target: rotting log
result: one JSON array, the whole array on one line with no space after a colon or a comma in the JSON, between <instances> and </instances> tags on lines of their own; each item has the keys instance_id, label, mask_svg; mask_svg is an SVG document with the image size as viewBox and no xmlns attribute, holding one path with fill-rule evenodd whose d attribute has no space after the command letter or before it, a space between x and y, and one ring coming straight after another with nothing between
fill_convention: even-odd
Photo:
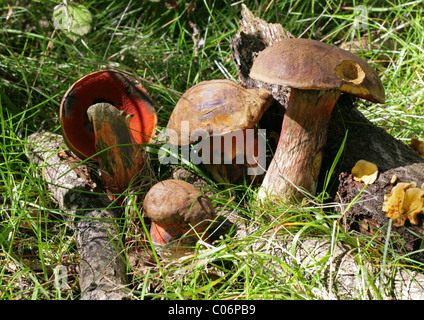
<instances>
[{"instance_id":1,"label":"rotting log","mask_svg":"<svg viewBox=\"0 0 424 320\"><path fill-rule=\"evenodd\" d=\"M107 195L91 192L95 185L85 165L77 165L79 161L70 153L63 141L62 136L47 132L33 134L28 137L29 159L38 167L41 178L47 182L49 189L63 214L64 220L71 221L76 233L76 239L80 261L80 268L79 281L82 300L118 300L127 299L128 295L123 289L127 283L121 245L119 239L120 232L117 220L121 215L121 208L111 205Z\"/></svg>"},{"instance_id":2,"label":"rotting log","mask_svg":"<svg viewBox=\"0 0 424 320\"><path fill-rule=\"evenodd\" d=\"M333 188L326 190L344 209L358 195L363 186L353 181L350 172L355 163L361 159L373 162L379 169L380 175L375 183L367 187L366 191L361 193L360 200L350 207L347 212L342 211L345 221L356 220L356 222L344 223L347 231L357 231L361 234L370 235L363 230L372 226L382 226L380 232L387 230L388 220L382 210L382 205L385 194L390 193L387 181L394 174L398 174L399 180L407 182L416 181L418 186L423 182L421 177L424 173L424 160L409 147L369 121L355 106L354 98L343 94L334 108L329 126L327 142L325 147L318 188L329 171L346 135L346 141L331 184ZM275 85L269 85L250 78L249 72L255 58L260 51L278 41L292 37L280 24L269 24L265 21L254 16L247 7L243 5L240 27L232 43L233 56L242 85L248 88L263 88L271 91L276 101L263 116L260 126L267 129L267 134L272 147L276 147L287 102L291 89ZM422 220L420 225L392 228L392 231L402 239L394 249L400 253L410 253L419 248L423 234ZM413 259L424 262L423 253L412 254ZM413 229L415 235L410 234Z\"/></svg>"}]
</instances>

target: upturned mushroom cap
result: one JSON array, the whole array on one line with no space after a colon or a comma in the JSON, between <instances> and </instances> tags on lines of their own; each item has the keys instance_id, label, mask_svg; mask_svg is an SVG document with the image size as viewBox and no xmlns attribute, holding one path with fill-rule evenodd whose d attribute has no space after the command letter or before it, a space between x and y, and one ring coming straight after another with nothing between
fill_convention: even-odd
<instances>
[{"instance_id":1,"label":"upturned mushroom cap","mask_svg":"<svg viewBox=\"0 0 424 320\"><path fill-rule=\"evenodd\" d=\"M141 144L150 142L155 130L157 122L157 118L153 103L147 91L136 81L132 78L126 75L116 71L99 71L90 74L75 82L67 91L62 100L60 108L60 118L64 139L69 148L82 159L89 157L96 153L95 142L95 138L92 124L88 118L87 109L92 105L103 102L111 104L119 110L125 111L127 115L133 115L129 123L130 129L135 142Z\"/></svg>"},{"instance_id":2,"label":"upturned mushroom cap","mask_svg":"<svg viewBox=\"0 0 424 320\"><path fill-rule=\"evenodd\" d=\"M184 93L176 105L170 118L168 123L167 128L175 131L177 136L169 135L170 143L174 145L180 145L184 142L181 137L190 137L193 131L198 130L205 130L208 134L212 135L214 130L222 134L230 133L236 130L242 130L253 127L259 120L270 105L273 99L271 94L267 90L259 89L246 89L227 79L213 79L215 80L204 81L192 87ZM189 132L181 132L182 124L187 120L189 124ZM197 141L189 139L188 143L193 143Z\"/></svg>"},{"instance_id":3,"label":"upturned mushroom cap","mask_svg":"<svg viewBox=\"0 0 424 320\"><path fill-rule=\"evenodd\" d=\"M334 89L375 102L385 103L385 94L383 85L377 74L368 63L354 54L331 45L314 40L290 38L281 41L261 51L255 60L250 72L250 77L263 82L299 89L312 90Z\"/></svg>"},{"instance_id":4,"label":"upturned mushroom cap","mask_svg":"<svg viewBox=\"0 0 424 320\"><path fill-rule=\"evenodd\" d=\"M175 180L172 179L159 182L152 187L146 195L144 200L143 207L144 212L152 221L161 225L178 224L183 229L188 230L192 227L198 230L204 230L212 221L215 217L215 212L210 199L197 188L190 184L182 180Z\"/></svg>"}]
</instances>

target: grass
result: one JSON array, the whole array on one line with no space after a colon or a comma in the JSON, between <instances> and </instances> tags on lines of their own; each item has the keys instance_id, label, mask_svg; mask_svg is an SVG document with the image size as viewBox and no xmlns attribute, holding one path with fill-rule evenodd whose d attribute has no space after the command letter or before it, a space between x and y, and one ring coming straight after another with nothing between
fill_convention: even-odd
<instances>
[{"instance_id":1,"label":"grass","mask_svg":"<svg viewBox=\"0 0 424 320\"><path fill-rule=\"evenodd\" d=\"M200 81L216 78L238 78L231 56L230 43L238 28L241 7L238 2L218 0L176 1L178 6L168 9L162 2L140 1L83 1L93 15L92 30L74 43L60 30L55 30L51 18L58 1L0 1L0 89L1 126L0 140L0 298L4 300L29 299L79 299L77 271L78 259L74 234L68 223L60 218L60 211L50 195L46 184L36 176L36 167L29 162L26 138L29 134L42 130L60 133L58 110L61 99L70 85L84 75L102 68L111 68L127 72L140 80L154 99L159 118L158 131L163 130L175 104L183 92ZM305 206L289 204L276 206L270 203L260 207L255 204L255 189L245 184L226 191L212 183L212 200L220 213L225 211L246 228L246 234L237 237L234 233L212 245L199 246L197 254L181 261L158 260L159 266L140 273L128 264L128 274L132 276L130 290L135 299L324 299L332 298L381 299L391 291L391 284L384 271L392 275L400 270L423 271L423 266L391 252L389 243L380 243L378 238L388 239L386 234L377 233L373 238L355 237L343 230L336 205L326 202L324 193ZM372 121L399 139L407 141L413 137L423 139L424 115L424 18L423 1L368 0L358 9L359 1L284 1L243 1L256 15L270 22L279 22L295 36L320 40L335 44L356 44L360 41L374 45L372 51L361 47L356 53L372 64L382 78L387 93L387 103L383 106L358 103L358 107ZM339 271L334 259L338 245L346 245L355 263L356 278L360 283L355 292L344 292L328 285ZM313 239L326 239L330 245L318 259L310 254L303 260L295 255ZM67 289L59 288L56 275L63 271L59 266L65 266L68 277ZM196 24L203 45L194 50L193 31L190 22ZM149 290L153 283L158 290Z\"/></svg>"}]
</instances>

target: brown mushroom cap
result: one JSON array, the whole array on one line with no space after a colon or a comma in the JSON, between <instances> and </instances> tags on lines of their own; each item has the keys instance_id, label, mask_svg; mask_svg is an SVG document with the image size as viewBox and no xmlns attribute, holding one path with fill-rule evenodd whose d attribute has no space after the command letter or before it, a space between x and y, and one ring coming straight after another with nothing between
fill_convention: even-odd
<instances>
[{"instance_id":1,"label":"brown mushroom cap","mask_svg":"<svg viewBox=\"0 0 424 320\"><path fill-rule=\"evenodd\" d=\"M205 229L215 217L215 212L210 199L197 188L190 184L182 180L175 180L172 179L159 182L152 187L146 195L144 200L143 209L147 217L151 219L152 221L161 225L178 224L182 229L189 230L192 226L199 230Z\"/></svg>"},{"instance_id":2,"label":"brown mushroom cap","mask_svg":"<svg viewBox=\"0 0 424 320\"><path fill-rule=\"evenodd\" d=\"M204 130L212 136L214 130L222 134L230 133L236 130L242 130L253 127L257 123L271 103L273 98L271 94L266 90L260 89L246 89L227 79L213 79L215 80L204 81L192 87L184 93L176 105L170 118L167 127L168 129L175 130L177 136L169 135L170 143L174 145L182 145L182 137L189 137L194 130ZM189 132L181 132L182 124L185 120L189 122ZM194 139L187 142L192 143L196 142Z\"/></svg>"},{"instance_id":3,"label":"brown mushroom cap","mask_svg":"<svg viewBox=\"0 0 424 320\"><path fill-rule=\"evenodd\" d=\"M354 54L331 45L314 40L290 38L281 41L261 51L255 60L250 72L250 77L263 82L280 85L293 88L309 90L336 89L374 102L385 103L385 94L383 85L376 72L363 60Z\"/></svg>"}]
</instances>

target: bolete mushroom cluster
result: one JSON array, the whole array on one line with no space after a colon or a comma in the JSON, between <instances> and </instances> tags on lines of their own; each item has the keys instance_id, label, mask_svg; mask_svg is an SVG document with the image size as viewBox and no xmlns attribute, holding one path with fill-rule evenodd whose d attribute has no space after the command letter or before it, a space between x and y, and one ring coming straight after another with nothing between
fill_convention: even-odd
<instances>
[{"instance_id":1,"label":"bolete mushroom cluster","mask_svg":"<svg viewBox=\"0 0 424 320\"><path fill-rule=\"evenodd\" d=\"M156 129L157 118L153 102L145 89L131 77L115 71L99 71L88 75L75 82L67 91L63 97L60 109L60 118L65 144L81 159L91 158L99 163L103 181L111 199L115 198L111 193L120 193L129 187L132 180L139 174L144 162L144 146L151 141ZM162 251L173 257L178 257L193 249L194 244L200 239L207 241L207 229L215 217L215 212L210 199L198 189L186 182L178 180L165 180L154 185L146 195L143 205L144 212L151 221L151 239L155 245L167 247Z\"/></svg>"},{"instance_id":2,"label":"bolete mushroom cluster","mask_svg":"<svg viewBox=\"0 0 424 320\"><path fill-rule=\"evenodd\" d=\"M341 93L346 93L378 103L383 103L385 99L384 89L377 74L370 65L356 55L328 44L313 40L292 38L283 40L265 49L259 53L252 66L249 77L264 83L290 88L290 95L277 148L274 156L267 170L259 195L260 200L272 195L280 197L302 199L305 193L315 194L323 155L323 148L326 142L328 125L333 108Z\"/></svg>"},{"instance_id":3,"label":"bolete mushroom cluster","mask_svg":"<svg viewBox=\"0 0 424 320\"><path fill-rule=\"evenodd\" d=\"M374 163L364 160L359 160L352 169L352 175L354 180L360 182L362 182L366 184L371 184L376 181L376 180L378 176L378 168Z\"/></svg>"},{"instance_id":4,"label":"bolete mushroom cluster","mask_svg":"<svg viewBox=\"0 0 424 320\"><path fill-rule=\"evenodd\" d=\"M418 188L415 182L400 182L395 185L390 193L386 195L381 209L385 212L387 217L394 220L393 224L398 227L405 225L407 219L410 223L418 226L419 222L418 214L424 213L424 185L422 188Z\"/></svg>"},{"instance_id":5,"label":"bolete mushroom cluster","mask_svg":"<svg viewBox=\"0 0 424 320\"><path fill-rule=\"evenodd\" d=\"M287 39L279 42L260 52L250 71L250 78L279 87L289 87L291 91L276 152L268 169L259 192L260 200L271 194L276 196L301 198L305 192L313 194L316 190L331 112L341 93L347 93L375 102L383 103L385 99L384 89L375 71L363 60L351 53L318 41L303 39ZM72 85L63 98L60 110L60 117L65 142L74 153L83 159L91 157L99 162L104 182L109 192L121 193L140 171L144 161L143 153L144 145L150 142L155 132L157 118L153 103L147 91L133 79L121 73L113 71L99 71L86 76ZM176 105L167 125L169 144L176 146L184 146L201 141L200 156L216 182L239 183L247 168L259 173L260 164L256 161L260 155L257 123L273 101L272 93L264 89L247 89L229 80L216 79L202 82L186 91ZM143 202L143 213L151 220L150 238L163 254L178 257L190 250L199 239L207 241L210 224L215 218L215 212L210 199L194 186L181 180L165 180L159 182L148 191ZM402 220L406 212L412 224L416 222L416 215L423 209L417 205L423 199L424 190L398 185L383 206L390 217ZM359 175L368 184L378 172L369 164L360 162L352 171L355 176Z\"/></svg>"}]
</instances>

